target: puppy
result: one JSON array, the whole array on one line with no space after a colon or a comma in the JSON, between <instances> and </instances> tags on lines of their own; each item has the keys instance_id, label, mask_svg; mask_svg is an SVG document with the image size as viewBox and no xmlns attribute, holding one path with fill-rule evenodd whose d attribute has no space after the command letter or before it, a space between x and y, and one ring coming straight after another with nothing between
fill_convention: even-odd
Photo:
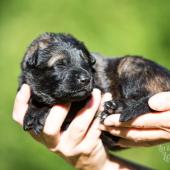
<instances>
[{"instance_id":1,"label":"puppy","mask_svg":"<svg viewBox=\"0 0 170 170\"><path fill-rule=\"evenodd\" d=\"M90 53L82 42L70 35L66 34L44 33L34 40L28 48L21 64L20 87L24 83L28 84L31 88L31 97L28 109L24 119L24 130L32 130L37 134L39 134L43 128L50 109L54 105L63 103L72 102L71 108L62 127L63 131L69 124L79 109L83 107L90 96L93 88L101 89L102 93L109 92L112 94L113 100L106 102L104 106L104 110L100 116L102 123L109 114L119 113L121 114L120 119L121 122L130 120L140 115L151 111L148 105L148 99L156 93L170 90L170 71L151 61L138 56L127 56L116 58L105 58L98 54ZM106 147L110 149L116 149L115 143L119 138L111 135L105 132L102 132L101 138Z\"/></svg>"}]
</instances>

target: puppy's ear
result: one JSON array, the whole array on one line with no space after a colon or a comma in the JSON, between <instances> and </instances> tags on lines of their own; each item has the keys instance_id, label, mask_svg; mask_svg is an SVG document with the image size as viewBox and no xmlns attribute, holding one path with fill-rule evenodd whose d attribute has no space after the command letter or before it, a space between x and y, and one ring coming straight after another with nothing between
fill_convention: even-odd
<instances>
[{"instance_id":1,"label":"puppy's ear","mask_svg":"<svg viewBox=\"0 0 170 170\"><path fill-rule=\"evenodd\" d=\"M96 62L96 58L92 55L90 53L90 61L93 66Z\"/></svg>"},{"instance_id":2,"label":"puppy's ear","mask_svg":"<svg viewBox=\"0 0 170 170\"><path fill-rule=\"evenodd\" d=\"M55 41L55 35L52 33L45 33L43 34L42 34L38 37L36 41L38 45L39 50L42 50L48 47L50 43L51 43Z\"/></svg>"},{"instance_id":3,"label":"puppy's ear","mask_svg":"<svg viewBox=\"0 0 170 170\"><path fill-rule=\"evenodd\" d=\"M50 34L46 33L41 35L36 39L34 40L28 48L25 54L24 61L23 59L22 66L23 68L30 67L34 67L38 65L38 58L39 50L42 50L48 47L48 46L52 41Z\"/></svg>"},{"instance_id":4,"label":"puppy's ear","mask_svg":"<svg viewBox=\"0 0 170 170\"><path fill-rule=\"evenodd\" d=\"M48 37L43 37L43 38L39 40L38 45L40 50L42 50L48 47L48 45L53 41Z\"/></svg>"},{"instance_id":5,"label":"puppy's ear","mask_svg":"<svg viewBox=\"0 0 170 170\"><path fill-rule=\"evenodd\" d=\"M38 54L38 44L32 43L28 48L28 49L25 54L25 56L22 63L22 68L31 67L32 67L36 66L37 62Z\"/></svg>"}]
</instances>

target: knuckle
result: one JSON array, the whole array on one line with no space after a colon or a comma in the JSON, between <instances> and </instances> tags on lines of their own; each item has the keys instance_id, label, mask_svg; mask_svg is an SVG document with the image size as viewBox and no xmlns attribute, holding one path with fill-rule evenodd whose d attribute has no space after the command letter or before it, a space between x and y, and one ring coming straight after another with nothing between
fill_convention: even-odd
<instances>
[{"instance_id":1,"label":"knuckle","mask_svg":"<svg viewBox=\"0 0 170 170\"><path fill-rule=\"evenodd\" d=\"M80 124L76 123L72 126L72 130L80 135L82 135L86 133L86 127L80 123L78 123Z\"/></svg>"},{"instance_id":2,"label":"knuckle","mask_svg":"<svg viewBox=\"0 0 170 170\"><path fill-rule=\"evenodd\" d=\"M75 156L74 155L74 154L68 150L65 150L61 153L67 157Z\"/></svg>"},{"instance_id":3,"label":"knuckle","mask_svg":"<svg viewBox=\"0 0 170 170\"><path fill-rule=\"evenodd\" d=\"M58 133L54 130L50 129L44 129L44 133L49 137L51 138L55 138L57 134Z\"/></svg>"},{"instance_id":4,"label":"knuckle","mask_svg":"<svg viewBox=\"0 0 170 170\"><path fill-rule=\"evenodd\" d=\"M135 138L134 136L134 141L135 143L139 143L142 142L142 138L140 136L136 136Z\"/></svg>"},{"instance_id":5,"label":"knuckle","mask_svg":"<svg viewBox=\"0 0 170 170\"><path fill-rule=\"evenodd\" d=\"M51 152L59 152L57 147L51 147L53 148L49 148L47 149Z\"/></svg>"},{"instance_id":6,"label":"knuckle","mask_svg":"<svg viewBox=\"0 0 170 170\"><path fill-rule=\"evenodd\" d=\"M49 137L50 137L50 139L56 138L59 134L58 132L60 132L57 130L59 129L54 126L55 125L50 124L50 125L47 123L45 123L43 130L44 134Z\"/></svg>"},{"instance_id":7,"label":"knuckle","mask_svg":"<svg viewBox=\"0 0 170 170\"><path fill-rule=\"evenodd\" d=\"M48 147L48 150L51 152L55 152L60 153L62 149L61 148L59 143L58 145L56 145L52 147Z\"/></svg>"},{"instance_id":8,"label":"knuckle","mask_svg":"<svg viewBox=\"0 0 170 170\"><path fill-rule=\"evenodd\" d=\"M81 154L85 155L89 155L94 151L97 146L98 145L94 144L91 146L87 146L87 145L83 147L81 149L80 148Z\"/></svg>"},{"instance_id":9,"label":"knuckle","mask_svg":"<svg viewBox=\"0 0 170 170\"><path fill-rule=\"evenodd\" d=\"M89 154L93 151L92 150L91 148L84 147L86 148L82 148L81 150L81 153L84 155L91 155Z\"/></svg>"},{"instance_id":10,"label":"knuckle","mask_svg":"<svg viewBox=\"0 0 170 170\"><path fill-rule=\"evenodd\" d=\"M141 142L143 138L141 138L143 137L139 135L137 131L129 131L126 136L127 136L128 139L132 140L136 143L137 143Z\"/></svg>"},{"instance_id":11,"label":"knuckle","mask_svg":"<svg viewBox=\"0 0 170 170\"><path fill-rule=\"evenodd\" d=\"M74 155L72 151L66 147L57 147L55 148L50 150L53 152L57 152L57 153L66 157L70 157Z\"/></svg>"}]
</instances>

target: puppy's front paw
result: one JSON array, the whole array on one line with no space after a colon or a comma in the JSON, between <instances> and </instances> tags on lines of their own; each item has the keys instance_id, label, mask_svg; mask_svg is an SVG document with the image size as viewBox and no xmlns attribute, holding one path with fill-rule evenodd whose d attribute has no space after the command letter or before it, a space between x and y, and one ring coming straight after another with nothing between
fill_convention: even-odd
<instances>
[{"instance_id":1,"label":"puppy's front paw","mask_svg":"<svg viewBox=\"0 0 170 170\"><path fill-rule=\"evenodd\" d=\"M151 110L148 104L148 102L149 96L147 96L138 100L127 100L126 102L126 106L128 107L125 107L120 116L120 122L123 122L131 120L145 113L148 113L154 111L152 110Z\"/></svg>"},{"instance_id":2,"label":"puppy's front paw","mask_svg":"<svg viewBox=\"0 0 170 170\"><path fill-rule=\"evenodd\" d=\"M35 116L31 114L26 114L24 118L23 127L24 130L27 131L31 130L33 128L34 120L35 122L34 118Z\"/></svg>"},{"instance_id":3,"label":"puppy's front paw","mask_svg":"<svg viewBox=\"0 0 170 170\"><path fill-rule=\"evenodd\" d=\"M106 118L107 117L112 114L122 114L123 111L126 107L125 102L124 104L123 100L110 100L112 101L108 101L104 103L104 110L100 115L100 119L102 124Z\"/></svg>"},{"instance_id":4,"label":"puppy's front paw","mask_svg":"<svg viewBox=\"0 0 170 170\"><path fill-rule=\"evenodd\" d=\"M24 119L23 129L26 131L33 130L33 131L36 135L40 134L40 133L42 130L44 125L40 123L38 116L33 115L29 114L27 114Z\"/></svg>"},{"instance_id":5,"label":"puppy's front paw","mask_svg":"<svg viewBox=\"0 0 170 170\"><path fill-rule=\"evenodd\" d=\"M122 122L128 121L133 119L142 114L150 112L151 110L148 104L147 105L148 101L149 95L138 100L130 99L123 100L123 99L109 101L105 102L104 106L104 110L101 114L100 116L101 118L101 123L103 123L106 117L107 117L111 114L120 114L120 118L119 121Z\"/></svg>"},{"instance_id":6,"label":"puppy's front paw","mask_svg":"<svg viewBox=\"0 0 170 170\"><path fill-rule=\"evenodd\" d=\"M25 115L24 119L23 128L25 131L29 131L32 130L36 135L40 134L43 129L44 125L45 125L45 121L48 114L48 110L47 108L43 109L45 108L41 109L37 109L29 110L29 112Z\"/></svg>"},{"instance_id":7,"label":"puppy's front paw","mask_svg":"<svg viewBox=\"0 0 170 170\"><path fill-rule=\"evenodd\" d=\"M106 118L107 117L111 114L114 114L117 109L118 109L119 105L118 101L114 100L110 100L112 101L108 101L104 103L104 110L100 115L100 120L102 124Z\"/></svg>"},{"instance_id":8,"label":"puppy's front paw","mask_svg":"<svg viewBox=\"0 0 170 170\"><path fill-rule=\"evenodd\" d=\"M112 101L108 101L104 103L104 111L108 112L109 114L113 114L116 109L117 109L118 105L118 103L114 100L110 100Z\"/></svg>"}]
</instances>

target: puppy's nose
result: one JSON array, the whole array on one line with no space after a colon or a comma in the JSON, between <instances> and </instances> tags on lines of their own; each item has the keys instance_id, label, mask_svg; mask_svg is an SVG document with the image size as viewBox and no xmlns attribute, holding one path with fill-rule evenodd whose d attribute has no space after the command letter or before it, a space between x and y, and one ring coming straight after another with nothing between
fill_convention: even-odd
<instances>
[{"instance_id":1,"label":"puppy's nose","mask_svg":"<svg viewBox=\"0 0 170 170\"><path fill-rule=\"evenodd\" d=\"M87 75L80 75L78 80L80 84L85 85L87 85L90 81L90 77Z\"/></svg>"}]
</instances>

